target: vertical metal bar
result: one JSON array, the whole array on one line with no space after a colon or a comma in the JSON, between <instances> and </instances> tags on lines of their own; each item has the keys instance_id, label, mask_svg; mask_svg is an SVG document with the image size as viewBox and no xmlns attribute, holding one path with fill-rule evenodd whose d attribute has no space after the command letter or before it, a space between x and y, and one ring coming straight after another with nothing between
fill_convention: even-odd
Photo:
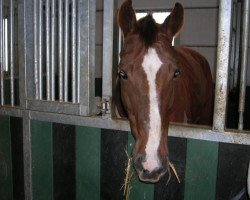
<instances>
[{"instance_id":1,"label":"vertical metal bar","mask_svg":"<svg viewBox=\"0 0 250 200\"><path fill-rule=\"evenodd\" d=\"M234 71L234 88L237 88L238 80L239 61L239 57L240 43L240 36L241 26L240 28L241 24L241 2L237 2L237 6L236 10L237 8L236 14L237 12L236 23L236 42L235 46L236 50L235 54Z\"/></svg>"},{"instance_id":2,"label":"vertical metal bar","mask_svg":"<svg viewBox=\"0 0 250 200\"><path fill-rule=\"evenodd\" d=\"M94 111L94 103L93 98L94 100L95 68L95 24L96 0L78 0L78 4L77 9L78 7L77 34L77 64L79 72L80 72L78 76L80 76L79 80L78 91L80 106L80 115L91 115Z\"/></svg>"},{"instance_id":3,"label":"vertical metal bar","mask_svg":"<svg viewBox=\"0 0 250 200\"><path fill-rule=\"evenodd\" d=\"M241 66L240 81L240 85L239 104L239 118L238 129L241 130L243 129L243 116L245 108L245 104L246 84L246 78L248 55L248 46L249 26L249 0L244 0L243 3L243 11L242 18L243 16L242 23L241 48Z\"/></svg>"},{"instance_id":4,"label":"vertical metal bar","mask_svg":"<svg viewBox=\"0 0 250 200\"><path fill-rule=\"evenodd\" d=\"M225 126L226 114L227 93L228 85L228 71L229 67L230 49L231 26L232 20L232 1L224 0L219 1L219 13L218 20L219 18L218 27L218 36L217 59L217 70L216 74L215 95L215 100L213 124L213 129L217 131L224 131Z\"/></svg>"},{"instance_id":5,"label":"vertical metal bar","mask_svg":"<svg viewBox=\"0 0 250 200\"><path fill-rule=\"evenodd\" d=\"M34 27L30 25L34 22L34 11L35 13L34 7L35 2L32 0L24 0L26 1L19 0L18 3L18 45L19 67L19 86L20 100L20 104L24 110L23 111L22 119L23 149L24 176L24 190L25 200L33 200L32 191L32 154L31 141L30 118L30 112L24 109L28 107L26 105L26 101L27 97L34 98L35 91L33 89L32 85L33 81L34 69L31 67L34 63L34 59L33 55L34 51L34 41L32 40L34 37Z\"/></svg>"},{"instance_id":6,"label":"vertical metal bar","mask_svg":"<svg viewBox=\"0 0 250 200\"><path fill-rule=\"evenodd\" d=\"M51 77L50 70L50 53L51 55L50 48L51 50L50 45L50 0L46 0L46 94L47 100L51 100L50 89L50 81Z\"/></svg>"},{"instance_id":7,"label":"vertical metal bar","mask_svg":"<svg viewBox=\"0 0 250 200\"><path fill-rule=\"evenodd\" d=\"M10 57L10 90L11 106L14 106L14 88L14 4L13 0L10 0L9 10L10 14L10 23L9 21L10 27L10 53L9 51Z\"/></svg>"},{"instance_id":8,"label":"vertical metal bar","mask_svg":"<svg viewBox=\"0 0 250 200\"><path fill-rule=\"evenodd\" d=\"M38 13L39 14L38 25L39 26L38 29L38 70L39 78L38 76L39 86L39 98L40 100L43 99L43 0L39 0L39 4Z\"/></svg>"},{"instance_id":9,"label":"vertical metal bar","mask_svg":"<svg viewBox=\"0 0 250 200\"><path fill-rule=\"evenodd\" d=\"M65 0L64 9L64 42L64 101L67 102L68 100L68 66L69 56L68 52L69 44L69 0Z\"/></svg>"},{"instance_id":10,"label":"vertical metal bar","mask_svg":"<svg viewBox=\"0 0 250 200\"><path fill-rule=\"evenodd\" d=\"M113 35L114 13L112 12L114 9L114 0L106 0L104 5L103 22L103 71L103 80L102 93L103 97L111 97L112 95L112 76L113 56Z\"/></svg>"},{"instance_id":11,"label":"vertical metal bar","mask_svg":"<svg viewBox=\"0 0 250 200\"><path fill-rule=\"evenodd\" d=\"M72 34L71 39L72 37L72 53L71 57L72 61L72 94L72 102L75 103L76 103L76 90L77 85L76 78L76 64L77 66L76 59L76 0L72 0L72 10L71 14L72 18L72 26L71 24L72 31L71 29Z\"/></svg>"},{"instance_id":12,"label":"vertical metal bar","mask_svg":"<svg viewBox=\"0 0 250 200\"><path fill-rule=\"evenodd\" d=\"M3 48L4 50L3 45L3 29L4 31L3 26L3 2L4 1L0 0L0 97L1 95L0 101L0 105L4 105L4 82L3 78L4 80L3 72L4 74L3 67L3 51L4 53Z\"/></svg>"},{"instance_id":13,"label":"vertical metal bar","mask_svg":"<svg viewBox=\"0 0 250 200\"><path fill-rule=\"evenodd\" d=\"M34 22L33 16L34 16L34 0L24 0L26 1L19 0L18 3L18 46L19 54L18 52L19 60L19 77L20 81L19 85L20 99L20 104L24 109L28 107L26 107L26 101L27 97L32 99L35 92L31 86L34 80L32 76L34 75L33 68L31 67L34 63L34 59L33 55L34 51L34 41L31 39L34 38L34 27L30 25ZM33 200L32 189L32 148L31 146L30 113L28 110L23 110L22 126L23 136L23 152L24 174L24 184L25 200Z\"/></svg>"},{"instance_id":14,"label":"vertical metal bar","mask_svg":"<svg viewBox=\"0 0 250 200\"><path fill-rule=\"evenodd\" d=\"M76 73L76 80L77 84L76 93L76 100L79 104L81 99L80 97L81 93L80 95L80 81L81 83L80 76L81 71L80 69L81 65L79 55L80 57L81 44L80 46L81 34L80 24L79 20L81 20L81 16L80 13L81 11L78 12L77 17L77 45L78 43L77 50L77 56ZM81 2L78 2L78 11L79 9L79 7Z\"/></svg>"},{"instance_id":15,"label":"vertical metal bar","mask_svg":"<svg viewBox=\"0 0 250 200\"><path fill-rule=\"evenodd\" d=\"M61 0L59 0L58 5L58 62L59 68L58 72L59 76L59 101L63 101L63 1Z\"/></svg>"},{"instance_id":16,"label":"vertical metal bar","mask_svg":"<svg viewBox=\"0 0 250 200\"><path fill-rule=\"evenodd\" d=\"M234 73L235 69L234 71L235 55L236 49L235 45L236 39L236 35L233 27L232 36L231 41L232 39L231 46L231 53L230 64L229 83L229 91L231 91L235 88L233 87L234 85Z\"/></svg>"},{"instance_id":17,"label":"vertical metal bar","mask_svg":"<svg viewBox=\"0 0 250 200\"><path fill-rule=\"evenodd\" d=\"M51 0L51 79L50 83L51 95L51 100L54 101L55 99L55 35L56 37L55 32L56 10L56 4L55 0Z\"/></svg>"},{"instance_id":18,"label":"vertical metal bar","mask_svg":"<svg viewBox=\"0 0 250 200\"><path fill-rule=\"evenodd\" d=\"M104 5L103 24L103 50L104 48L103 55L103 73L102 78L103 76L102 94L102 98L104 102L108 102L110 104L111 102L112 95L113 81L113 75L114 71L113 67L114 63L118 62L118 51L119 46L116 47L114 44L114 38L116 35L116 29L114 29L114 18L115 20L114 11L117 6L117 1L111 0L106 0ZM106 115L105 118L107 117L111 117L111 115ZM109 109L113 106L109 104ZM112 114L111 113L110 110L108 113ZM116 58L117 60L113 60Z\"/></svg>"},{"instance_id":19,"label":"vertical metal bar","mask_svg":"<svg viewBox=\"0 0 250 200\"><path fill-rule=\"evenodd\" d=\"M31 138L30 121L29 111L24 111L23 114L23 137L23 146L24 164L24 181L25 195L25 199L28 200L32 200L32 159L32 155Z\"/></svg>"},{"instance_id":20,"label":"vertical metal bar","mask_svg":"<svg viewBox=\"0 0 250 200\"><path fill-rule=\"evenodd\" d=\"M231 47L231 55L230 62L229 79L229 91L231 91L235 88L233 88L234 84L234 66L235 58L236 46L235 48L236 42L236 36L237 20L236 16L237 12L237 2L233 2L232 8L233 12L232 16L232 24Z\"/></svg>"},{"instance_id":21,"label":"vertical metal bar","mask_svg":"<svg viewBox=\"0 0 250 200\"><path fill-rule=\"evenodd\" d=\"M8 23L9 19L5 18L3 22L3 71L9 71L8 59L7 58L9 49L8 51L8 34L7 34L9 29L8 27ZM3 8L3 13L4 11L4 6Z\"/></svg>"},{"instance_id":22,"label":"vertical metal bar","mask_svg":"<svg viewBox=\"0 0 250 200\"><path fill-rule=\"evenodd\" d=\"M19 86L20 106L24 111L27 107L27 98L31 99L35 99L35 87L31 87L34 85L34 67L32 67L34 64L34 26L30 25L34 23L34 0L24 0L26 1L19 0L18 3L18 48L19 82Z\"/></svg>"},{"instance_id":23,"label":"vertical metal bar","mask_svg":"<svg viewBox=\"0 0 250 200\"><path fill-rule=\"evenodd\" d=\"M39 90L38 73L38 46L37 41L38 43L37 36L38 35L37 28L37 0L34 0L34 74L35 90L35 98L38 99L39 99Z\"/></svg>"}]
</instances>

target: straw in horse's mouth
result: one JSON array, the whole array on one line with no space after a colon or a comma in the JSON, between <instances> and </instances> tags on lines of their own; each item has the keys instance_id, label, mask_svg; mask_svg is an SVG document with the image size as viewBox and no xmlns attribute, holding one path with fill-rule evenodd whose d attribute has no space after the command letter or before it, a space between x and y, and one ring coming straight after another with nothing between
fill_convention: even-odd
<instances>
[{"instance_id":1,"label":"straw in horse's mouth","mask_svg":"<svg viewBox=\"0 0 250 200\"><path fill-rule=\"evenodd\" d=\"M125 150L127 157L128 161L127 162L127 167L125 169L125 178L124 183L121 188L122 189L123 187L123 195L125 198L125 200L129 200L129 196L132 188L133 176L134 174L132 170L132 157L128 154L127 150ZM177 172L175 168L174 164L173 164L169 161L169 178L167 182L167 186L171 178L171 174L170 167L173 172L179 184L181 182Z\"/></svg>"},{"instance_id":2,"label":"straw in horse's mouth","mask_svg":"<svg viewBox=\"0 0 250 200\"><path fill-rule=\"evenodd\" d=\"M130 156L129 155L127 151L125 150L128 160L126 169L125 170L125 176L126 174L125 178L124 183L121 189L123 188L123 195L125 198L125 200L129 200L130 190L131 192L132 186L132 179L134 174L132 170L131 171L132 165L132 157Z\"/></svg>"},{"instance_id":3,"label":"straw in horse's mouth","mask_svg":"<svg viewBox=\"0 0 250 200\"><path fill-rule=\"evenodd\" d=\"M180 183L180 179L174 165L170 162L169 161L169 165L172 170L173 171L178 182L179 183ZM169 172L171 173L170 170ZM170 177L171 177L171 176L170 175Z\"/></svg>"}]
</instances>

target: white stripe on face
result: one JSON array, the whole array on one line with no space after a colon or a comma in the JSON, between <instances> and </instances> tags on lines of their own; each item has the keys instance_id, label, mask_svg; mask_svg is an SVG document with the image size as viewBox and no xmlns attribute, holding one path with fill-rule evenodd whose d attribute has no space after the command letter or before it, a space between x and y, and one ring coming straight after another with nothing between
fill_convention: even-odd
<instances>
[{"instance_id":1,"label":"white stripe on face","mask_svg":"<svg viewBox=\"0 0 250 200\"><path fill-rule=\"evenodd\" d=\"M161 135L161 119L159 111L159 106L157 93L156 88L156 76L162 64L161 60L159 58L155 49L153 48L149 48L147 53L144 57L143 61L142 66L146 74L149 87L149 125L148 140L146 146L145 153L146 151L146 159L144 163L143 164L143 168L151 172L152 171L157 168L160 164L157 152L159 146Z\"/></svg>"}]
</instances>

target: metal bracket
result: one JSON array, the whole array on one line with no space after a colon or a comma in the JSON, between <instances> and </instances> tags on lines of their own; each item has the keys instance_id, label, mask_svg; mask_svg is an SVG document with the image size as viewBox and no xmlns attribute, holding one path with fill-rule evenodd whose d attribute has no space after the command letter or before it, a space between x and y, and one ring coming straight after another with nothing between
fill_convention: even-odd
<instances>
[{"instance_id":1,"label":"metal bracket","mask_svg":"<svg viewBox=\"0 0 250 200\"><path fill-rule=\"evenodd\" d=\"M102 100L102 116L109 117L111 116L111 98L109 97L103 97Z\"/></svg>"}]
</instances>

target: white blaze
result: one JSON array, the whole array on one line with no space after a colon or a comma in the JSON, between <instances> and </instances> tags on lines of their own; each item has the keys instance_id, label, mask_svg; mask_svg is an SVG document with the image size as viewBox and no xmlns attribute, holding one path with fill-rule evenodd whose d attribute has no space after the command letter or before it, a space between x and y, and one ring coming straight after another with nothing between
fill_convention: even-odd
<instances>
[{"instance_id":1,"label":"white blaze","mask_svg":"<svg viewBox=\"0 0 250 200\"><path fill-rule=\"evenodd\" d=\"M149 87L149 125L148 140L146 146L145 153L146 151L146 160L143 164L144 169L146 169L150 171L150 172L156 168L160 165L158 156L157 154L157 150L159 146L161 135L161 119L159 110L159 106L158 97L156 89L156 76L162 64L161 60L159 58L155 49L153 48L149 48L147 53L144 57L143 61L142 66L146 74Z\"/></svg>"}]
</instances>

